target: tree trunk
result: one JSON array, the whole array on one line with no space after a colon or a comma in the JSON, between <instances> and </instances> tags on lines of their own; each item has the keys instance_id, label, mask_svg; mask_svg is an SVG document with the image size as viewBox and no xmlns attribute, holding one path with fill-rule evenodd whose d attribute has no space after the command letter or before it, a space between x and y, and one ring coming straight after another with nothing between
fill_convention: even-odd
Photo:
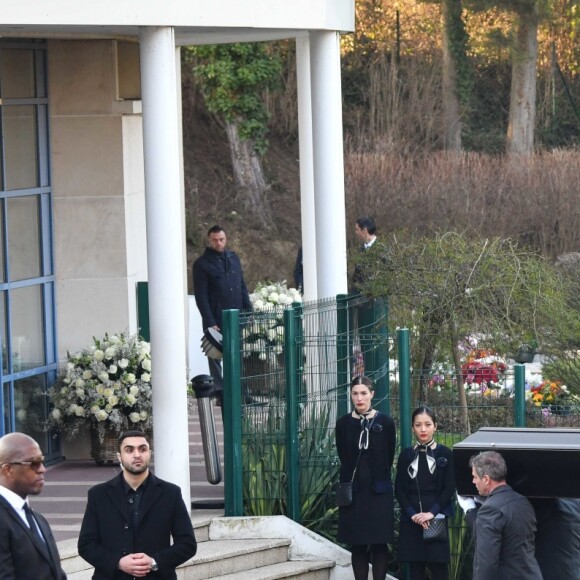
<instances>
[{"instance_id":1,"label":"tree trunk","mask_svg":"<svg viewBox=\"0 0 580 580\"><path fill-rule=\"evenodd\" d=\"M259 219L265 229L272 228L272 217L270 203L267 197L268 187L264 178L261 160L254 148L252 140L248 139L242 139L239 134L237 122L226 123L226 130L228 138L236 187L241 194L244 207Z\"/></svg>"},{"instance_id":2,"label":"tree trunk","mask_svg":"<svg viewBox=\"0 0 580 580\"><path fill-rule=\"evenodd\" d=\"M533 8L528 10L522 10L517 13L517 25L515 43L512 54L512 71L509 119L507 138L507 153L529 154L533 152L536 104L536 81L538 42L537 38L538 24L538 14Z\"/></svg>"},{"instance_id":3,"label":"tree trunk","mask_svg":"<svg viewBox=\"0 0 580 580\"><path fill-rule=\"evenodd\" d=\"M461 47L453 47L453 37L452 33L453 27L461 24L461 0L442 0L441 6L443 27L442 38L443 60L443 80L442 78L444 124L443 133L445 149L451 151L461 151L462 146L461 135L461 114L457 83L458 67L455 51Z\"/></svg>"},{"instance_id":4,"label":"tree trunk","mask_svg":"<svg viewBox=\"0 0 580 580\"><path fill-rule=\"evenodd\" d=\"M451 323L451 332L450 336L451 340L451 347L454 364L458 387L458 393L459 405L463 427L465 432L470 435L471 429L469 417L466 393L464 384L458 345L459 339L455 323Z\"/></svg>"}]
</instances>

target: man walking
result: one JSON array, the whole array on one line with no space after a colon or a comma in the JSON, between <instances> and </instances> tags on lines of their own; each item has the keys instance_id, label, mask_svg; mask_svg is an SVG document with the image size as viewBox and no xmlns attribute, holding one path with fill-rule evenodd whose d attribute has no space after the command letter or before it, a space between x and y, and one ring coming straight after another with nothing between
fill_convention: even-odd
<instances>
[{"instance_id":1,"label":"man walking","mask_svg":"<svg viewBox=\"0 0 580 580\"><path fill-rule=\"evenodd\" d=\"M30 508L28 501L28 495L38 495L43 488L46 469L43 464L44 458L36 441L27 435L16 432L5 435L0 438L0 578L14 580L66 580L66 575L62 569L56 543L49 526L44 517Z\"/></svg>"},{"instance_id":2,"label":"man walking","mask_svg":"<svg viewBox=\"0 0 580 580\"><path fill-rule=\"evenodd\" d=\"M224 229L218 225L214 225L208 232L208 246L203 254L193 264L193 279L196 303L201 314L204 329L213 328L221 331L222 321L222 311L229 309L253 309L245 283L240 258L233 252L226 249L227 238ZM220 360L208 358L209 369L214 381L214 388L219 404L223 405L223 380ZM246 403L251 403L251 397L246 394Z\"/></svg>"},{"instance_id":3,"label":"man walking","mask_svg":"<svg viewBox=\"0 0 580 580\"><path fill-rule=\"evenodd\" d=\"M119 437L119 449L118 456L122 469L121 474L109 481L91 488L78 542L78 554L96 568L92 580L130 579L134 577L144 577L150 574L155 578L173 580L177 578L175 568L195 555L197 546L189 513L182 498L180 488L153 475L149 470L151 451L147 436L142 431L127 431Z\"/></svg>"},{"instance_id":4,"label":"man walking","mask_svg":"<svg viewBox=\"0 0 580 580\"><path fill-rule=\"evenodd\" d=\"M479 508L474 505L466 513L466 521L473 527L475 534L475 552L473 568L473 580L541 580L542 576L539 566L534 556L534 535L536 531L536 519L534 510L528 499L516 492L506 483L507 467L504 459L498 452L486 451L474 456L470 459L473 481L480 495L487 498Z\"/></svg>"}]
</instances>

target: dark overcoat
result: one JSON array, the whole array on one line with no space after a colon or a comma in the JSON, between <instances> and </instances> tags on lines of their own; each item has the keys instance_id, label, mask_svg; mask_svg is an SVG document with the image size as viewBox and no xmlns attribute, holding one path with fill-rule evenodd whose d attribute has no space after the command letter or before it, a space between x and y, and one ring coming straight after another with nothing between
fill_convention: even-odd
<instances>
[{"instance_id":1,"label":"dark overcoat","mask_svg":"<svg viewBox=\"0 0 580 580\"><path fill-rule=\"evenodd\" d=\"M133 525L121 474L109 481L91 488L78 542L79 555L95 567L93 580L128 579L132 577L118 570L118 563L123 556L133 553L145 553L157 562L159 571L146 576L160 579L173 580L177 578L175 568L195 555L197 547L189 513L182 498L180 488L151 474L141 501L139 522Z\"/></svg>"},{"instance_id":2,"label":"dark overcoat","mask_svg":"<svg viewBox=\"0 0 580 580\"><path fill-rule=\"evenodd\" d=\"M204 329L215 326L222 327L222 311L229 309L251 309L252 306L244 278L240 259L235 253L228 250L218 252L208 247L203 254L193 264L193 280L196 303L201 314Z\"/></svg>"}]
</instances>

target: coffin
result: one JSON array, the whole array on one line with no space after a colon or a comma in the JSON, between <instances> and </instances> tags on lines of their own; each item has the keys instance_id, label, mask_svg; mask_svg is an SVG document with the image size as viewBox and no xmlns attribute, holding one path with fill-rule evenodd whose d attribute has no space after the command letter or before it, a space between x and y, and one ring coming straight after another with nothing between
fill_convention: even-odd
<instances>
[{"instance_id":1,"label":"coffin","mask_svg":"<svg viewBox=\"0 0 580 580\"><path fill-rule=\"evenodd\" d=\"M580 498L580 429L502 428L484 427L453 446L454 468L458 494L463 495L474 495L478 492L472 482L471 469L469 465L470 457L481 451L496 451L502 454L507 464L508 470L507 483L520 493L528 497L561 498Z\"/></svg>"}]
</instances>

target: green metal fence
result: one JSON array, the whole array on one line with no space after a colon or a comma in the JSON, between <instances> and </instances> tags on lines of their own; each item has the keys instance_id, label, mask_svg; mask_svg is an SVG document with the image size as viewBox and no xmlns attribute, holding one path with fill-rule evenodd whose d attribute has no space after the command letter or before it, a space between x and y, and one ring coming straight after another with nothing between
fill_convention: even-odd
<instances>
[{"instance_id":1,"label":"green metal fence","mask_svg":"<svg viewBox=\"0 0 580 580\"><path fill-rule=\"evenodd\" d=\"M409 330L401 329L395 334L388 334L386 302L342 295L336 298L257 312L225 311L224 316L225 440L225 515L285 515L327 537L336 539L337 510L334 506L333 486L338 479L338 461L334 441L335 420L350 410L348 386L352 377L364 372L376 382L375 407L392 416L399 430L398 449L412 444L411 411L419 404L428 404L439 418L438 441L450 447L481 426L580 426L580 415L573 411L536 407L526 402L523 365L516 365L512 375L503 378L514 386L508 390L483 388L477 381L470 383L467 377L449 371L442 382L411 368L412 348ZM471 550L469 534L459 509L450 526L452 552L451 579L469 578ZM464 405L459 394L459 383L464 383L466 396ZM394 561L390 572L396 575L401 573Z\"/></svg>"},{"instance_id":2,"label":"green metal fence","mask_svg":"<svg viewBox=\"0 0 580 580\"><path fill-rule=\"evenodd\" d=\"M334 441L335 419L349 410L348 385L352 376L363 370L376 381L378 406L387 413L395 403L389 398L388 335L386 329L386 307L384 302L340 295L333 299L256 312L227 312L224 318L224 351L225 399L233 403L225 406L225 458L226 514L231 515L263 515L284 514L329 537L335 538L336 518L332 488L338 477L338 463ZM230 411L236 408L235 397L240 399L241 416ZM228 435L229 431L239 432L240 440Z\"/></svg>"}]
</instances>

